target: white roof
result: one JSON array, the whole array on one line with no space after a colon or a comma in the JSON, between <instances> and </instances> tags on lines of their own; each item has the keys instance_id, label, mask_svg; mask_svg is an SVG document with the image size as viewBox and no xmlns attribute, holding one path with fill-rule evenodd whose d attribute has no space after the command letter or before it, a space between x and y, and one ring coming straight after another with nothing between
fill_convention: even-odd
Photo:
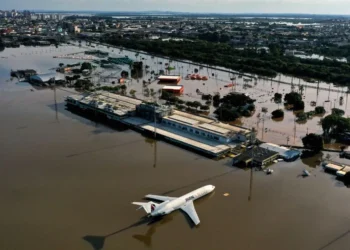
<instances>
[{"instance_id":1,"label":"white roof","mask_svg":"<svg viewBox=\"0 0 350 250\"><path fill-rule=\"evenodd\" d=\"M176 122L180 122L188 124L193 126L194 125L198 123L198 121L188 118L177 115L173 115L169 117L168 118L168 119L178 121Z\"/></svg>"},{"instance_id":2,"label":"white roof","mask_svg":"<svg viewBox=\"0 0 350 250\"><path fill-rule=\"evenodd\" d=\"M181 90L183 87L183 85L178 85L176 86L165 86L161 89L166 90Z\"/></svg>"},{"instance_id":3,"label":"white roof","mask_svg":"<svg viewBox=\"0 0 350 250\"><path fill-rule=\"evenodd\" d=\"M174 141L181 142L182 144L206 151L212 154L218 154L222 152L226 151L230 148L224 144L217 142L212 141L192 135L183 132L176 129L172 129L168 127L157 124L157 133L167 137ZM143 129L154 132L154 126L151 124L147 125L142 126Z\"/></svg>"},{"instance_id":4,"label":"white roof","mask_svg":"<svg viewBox=\"0 0 350 250\"><path fill-rule=\"evenodd\" d=\"M345 167L342 166L330 163L328 163L325 167L329 169L335 170L339 171L343 169Z\"/></svg>"},{"instance_id":5,"label":"white roof","mask_svg":"<svg viewBox=\"0 0 350 250\"><path fill-rule=\"evenodd\" d=\"M198 127L203 128L209 130L213 132L219 133L225 135L230 132L230 130L218 127L219 126L216 126L209 124L204 123L204 124L199 125Z\"/></svg>"},{"instance_id":6,"label":"white roof","mask_svg":"<svg viewBox=\"0 0 350 250\"><path fill-rule=\"evenodd\" d=\"M164 79L170 80L168 79L172 80L176 80L180 79L180 76L166 76L162 75L157 78L160 80L166 80Z\"/></svg>"},{"instance_id":7,"label":"white roof","mask_svg":"<svg viewBox=\"0 0 350 250\"><path fill-rule=\"evenodd\" d=\"M259 147L267 149L273 151L278 152L281 156L285 156L284 155L289 149L285 147L277 145L277 144L268 143L264 143L260 145L259 146Z\"/></svg>"}]
</instances>

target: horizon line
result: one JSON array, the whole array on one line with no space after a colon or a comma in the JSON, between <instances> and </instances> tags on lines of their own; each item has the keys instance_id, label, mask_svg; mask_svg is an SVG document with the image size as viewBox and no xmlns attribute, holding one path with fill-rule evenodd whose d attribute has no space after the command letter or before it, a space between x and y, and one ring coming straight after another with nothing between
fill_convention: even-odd
<instances>
[{"instance_id":1,"label":"horizon line","mask_svg":"<svg viewBox=\"0 0 350 250\"><path fill-rule=\"evenodd\" d=\"M225 15L297 15L320 16L350 16L350 14L334 14L312 13L289 12L194 12L180 11L158 10L153 10L131 11L121 11L99 10L64 10L44 9L19 9L16 11L22 11L26 10L34 12L56 12L79 13L155 13L190 14L202 14ZM6 11L8 10L4 10L2 11Z\"/></svg>"}]
</instances>

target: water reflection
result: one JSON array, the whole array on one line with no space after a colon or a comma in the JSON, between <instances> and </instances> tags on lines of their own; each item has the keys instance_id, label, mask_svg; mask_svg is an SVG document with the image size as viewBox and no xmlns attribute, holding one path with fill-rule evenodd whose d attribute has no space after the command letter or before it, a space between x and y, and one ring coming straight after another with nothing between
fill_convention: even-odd
<instances>
[{"instance_id":1,"label":"water reflection","mask_svg":"<svg viewBox=\"0 0 350 250\"><path fill-rule=\"evenodd\" d=\"M168 223L173 220L173 214L169 214L169 215L162 217L156 218L156 220L154 223L148 224L150 225L148 229L147 230L146 234L142 235L138 234L133 235L132 237L137 240L143 243L145 246L150 247L152 246L152 236L156 233L156 229L161 226Z\"/></svg>"},{"instance_id":2,"label":"water reflection","mask_svg":"<svg viewBox=\"0 0 350 250\"><path fill-rule=\"evenodd\" d=\"M153 146L155 142L155 140L154 139L149 137L145 137L145 140L144 141L148 144L153 147Z\"/></svg>"},{"instance_id":3,"label":"water reflection","mask_svg":"<svg viewBox=\"0 0 350 250\"><path fill-rule=\"evenodd\" d=\"M301 160L303 164L308 166L312 168L315 168L321 164L323 156L323 153L321 152L311 157L305 157L307 158L301 157Z\"/></svg>"},{"instance_id":4,"label":"water reflection","mask_svg":"<svg viewBox=\"0 0 350 250\"><path fill-rule=\"evenodd\" d=\"M281 118L271 118L272 121L277 122L282 122L284 119L284 117L279 117Z\"/></svg>"}]
</instances>

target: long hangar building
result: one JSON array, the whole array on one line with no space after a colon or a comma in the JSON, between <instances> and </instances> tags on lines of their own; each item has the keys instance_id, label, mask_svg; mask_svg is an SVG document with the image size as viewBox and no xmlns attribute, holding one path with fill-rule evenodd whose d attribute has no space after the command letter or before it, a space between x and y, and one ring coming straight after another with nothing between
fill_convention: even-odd
<instances>
[{"instance_id":1,"label":"long hangar building","mask_svg":"<svg viewBox=\"0 0 350 250\"><path fill-rule=\"evenodd\" d=\"M250 139L251 131L247 129L222 123L210 118L194 115L176 110L169 106L145 103L139 100L102 91L88 96L84 96L76 95L67 97L66 102L69 107L78 108L85 112L91 111L96 112L110 120L120 122L134 128L139 131L152 134L156 131L157 136L174 143L194 150L205 154L211 157L217 157L230 152L232 148L245 143Z\"/></svg>"}]
</instances>

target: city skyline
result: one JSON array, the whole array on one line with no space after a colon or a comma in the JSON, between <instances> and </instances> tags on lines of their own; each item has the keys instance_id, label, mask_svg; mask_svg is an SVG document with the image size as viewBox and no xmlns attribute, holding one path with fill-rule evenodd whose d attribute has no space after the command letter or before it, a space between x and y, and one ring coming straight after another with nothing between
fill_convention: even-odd
<instances>
[{"instance_id":1,"label":"city skyline","mask_svg":"<svg viewBox=\"0 0 350 250\"><path fill-rule=\"evenodd\" d=\"M29 9L27 10L58 11L109 11L113 12L124 11L169 11L199 13L287 13L310 14L336 14L345 15L349 14L348 9L350 9L350 1L342 0L326 0L321 2L313 0L309 0L305 1L301 0L223 0L219 1L211 0L194 0L190 2L183 0L170 0L166 1L154 0L103 0L99 1L91 0L81 0L73 2L69 0L54 0L49 2L42 0L33 0L29 2L25 0L13 0L10 2L6 2L0 7L4 10L16 9L21 10Z\"/></svg>"}]
</instances>

